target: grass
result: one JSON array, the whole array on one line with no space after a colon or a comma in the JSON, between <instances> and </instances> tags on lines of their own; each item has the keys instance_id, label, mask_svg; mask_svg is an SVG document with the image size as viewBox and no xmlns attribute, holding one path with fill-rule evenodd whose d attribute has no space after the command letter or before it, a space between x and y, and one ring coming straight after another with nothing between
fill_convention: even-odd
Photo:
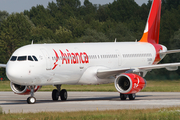
<instances>
[{"instance_id":1,"label":"grass","mask_svg":"<svg viewBox=\"0 0 180 120\"><path fill-rule=\"evenodd\" d=\"M166 80L162 81L147 81L147 85L146 88L141 92L180 92L180 80L176 80L168 81L170 80Z\"/></svg>"},{"instance_id":2,"label":"grass","mask_svg":"<svg viewBox=\"0 0 180 120\"><path fill-rule=\"evenodd\" d=\"M160 81L159 80L157 81L147 81L147 84L146 88L142 91L145 92L180 92L180 80L174 80L170 81L166 80L162 81L164 80ZM115 88L113 83L109 84L97 85L62 85L62 89L66 89L68 91L92 91L109 92L116 92L117 90ZM11 91L10 84L10 82L8 81L0 81L0 91ZM43 86L40 91L51 91L56 88L55 87L51 85L49 86Z\"/></svg>"},{"instance_id":3,"label":"grass","mask_svg":"<svg viewBox=\"0 0 180 120\"><path fill-rule=\"evenodd\" d=\"M0 81L0 91L12 91L10 87L10 81Z\"/></svg>"},{"instance_id":4,"label":"grass","mask_svg":"<svg viewBox=\"0 0 180 120\"><path fill-rule=\"evenodd\" d=\"M0 114L0 120L12 120L10 119L17 120L32 120L30 119L37 120L176 120L180 119L180 107L175 107L171 108L155 109L137 110L116 110L98 111L88 111L70 112L50 112L32 113L28 113L24 114L20 113L12 114Z\"/></svg>"},{"instance_id":5,"label":"grass","mask_svg":"<svg viewBox=\"0 0 180 120\"><path fill-rule=\"evenodd\" d=\"M88 120L110 120L108 119L115 120L155 120L175 120L180 119L180 107L174 107L172 108L155 109L135 110L117 110L97 111L89 111L69 112L50 112L30 113L25 113L7 114L0 112L0 120L12 120L10 119L17 120L32 120L30 119L37 120ZM176 80L170 81L165 80L163 81L147 81L147 85L145 89L142 91L147 92L180 92L180 87L179 89L180 84L180 80ZM112 84L96 85L82 85L84 86L78 85L64 85L63 84L62 89L66 89L69 91L106 91L104 92L111 91L116 91L116 90L113 83ZM9 83L11 82L7 81L0 81L0 91L11 91ZM51 91L56 87L50 86L43 86L41 90L42 91Z\"/></svg>"}]
</instances>

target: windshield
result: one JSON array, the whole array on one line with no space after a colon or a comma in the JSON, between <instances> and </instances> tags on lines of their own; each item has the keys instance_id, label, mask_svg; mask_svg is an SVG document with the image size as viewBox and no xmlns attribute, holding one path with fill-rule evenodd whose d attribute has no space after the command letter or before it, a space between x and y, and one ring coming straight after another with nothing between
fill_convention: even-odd
<instances>
[{"instance_id":1,"label":"windshield","mask_svg":"<svg viewBox=\"0 0 180 120\"><path fill-rule=\"evenodd\" d=\"M33 55L32 56L30 55L28 56L12 56L10 60L11 61L28 61L26 60L31 61L38 61L37 57Z\"/></svg>"},{"instance_id":2,"label":"windshield","mask_svg":"<svg viewBox=\"0 0 180 120\"><path fill-rule=\"evenodd\" d=\"M12 56L10 60L11 61L16 61L17 57L18 56Z\"/></svg>"},{"instance_id":3,"label":"windshield","mask_svg":"<svg viewBox=\"0 0 180 120\"><path fill-rule=\"evenodd\" d=\"M27 56L19 56L17 60L19 61L23 61L27 60Z\"/></svg>"}]
</instances>

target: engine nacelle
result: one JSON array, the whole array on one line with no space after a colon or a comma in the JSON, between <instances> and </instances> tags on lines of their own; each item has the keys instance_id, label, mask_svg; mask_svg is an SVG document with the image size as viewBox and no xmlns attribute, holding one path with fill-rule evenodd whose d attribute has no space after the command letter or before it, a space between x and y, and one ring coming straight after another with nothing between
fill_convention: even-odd
<instances>
[{"instance_id":1,"label":"engine nacelle","mask_svg":"<svg viewBox=\"0 0 180 120\"><path fill-rule=\"evenodd\" d=\"M11 82L10 85L12 90L15 94L22 95L29 95L31 91L30 87L28 86L23 86L15 84ZM35 86L34 88L34 92L38 91L41 87L42 86Z\"/></svg>"},{"instance_id":2,"label":"engine nacelle","mask_svg":"<svg viewBox=\"0 0 180 120\"><path fill-rule=\"evenodd\" d=\"M122 74L118 76L117 77L115 80L115 87L117 90L118 91L121 93L126 94L133 94L138 92L145 88L146 84L146 80L139 76L140 75L129 73L130 74L123 73L125 74Z\"/></svg>"}]
</instances>

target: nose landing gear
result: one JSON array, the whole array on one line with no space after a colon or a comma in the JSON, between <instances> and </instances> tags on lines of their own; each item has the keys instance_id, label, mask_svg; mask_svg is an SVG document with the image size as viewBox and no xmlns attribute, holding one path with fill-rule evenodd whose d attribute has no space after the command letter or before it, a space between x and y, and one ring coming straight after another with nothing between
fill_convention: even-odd
<instances>
[{"instance_id":1,"label":"nose landing gear","mask_svg":"<svg viewBox=\"0 0 180 120\"><path fill-rule=\"evenodd\" d=\"M34 104L36 102L36 98L34 96L34 86L30 86L31 91L30 92L31 96L27 98L27 103L30 104Z\"/></svg>"}]
</instances>

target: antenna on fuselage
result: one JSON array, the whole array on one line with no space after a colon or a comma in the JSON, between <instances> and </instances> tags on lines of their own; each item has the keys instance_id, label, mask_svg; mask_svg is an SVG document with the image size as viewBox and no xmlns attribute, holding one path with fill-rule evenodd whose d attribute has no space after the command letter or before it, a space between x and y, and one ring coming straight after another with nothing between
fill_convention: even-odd
<instances>
[{"instance_id":1,"label":"antenna on fuselage","mask_svg":"<svg viewBox=\"0 0 180 120\"><path fill-rule=\"evenodd\" d=\"M117 42L117 38L115 38L115 44Z\"/></svg>"},{"instance_id":2,"label":"antenna on fuselage","mask_svg":"<svg viewBox=\"0 0 180 120\"><path fill-rule=\"evenodd\" d=\"M31 45L33 45L33 41L32 39Z\"/></svg>"}]
</instances>

